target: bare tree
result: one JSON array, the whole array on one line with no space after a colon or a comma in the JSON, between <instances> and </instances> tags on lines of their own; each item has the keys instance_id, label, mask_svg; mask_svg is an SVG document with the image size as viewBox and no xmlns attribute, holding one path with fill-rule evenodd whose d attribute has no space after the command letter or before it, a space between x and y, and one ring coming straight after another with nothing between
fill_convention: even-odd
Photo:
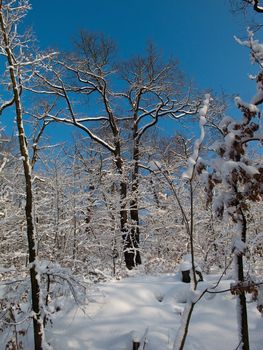
<instances>
[{"instance_id":1,"label":"bare tree","mask_svg":"<svg viewBox=\"0 0 263 350\"><path fill-rule=\"evenodd\" d=\"M30 36L26 35L21 35L18 31L18 25L31 7L27 0L15 1L17 0L0 0L0 53L6 62L7 85L3 84L3 88L8 88L9 99L0 106L1 113L8 107L14 105L15 109L16 121L21 158L23 162L23 166L25 183L25 195L26 199L25 212L27 229L27 233L31 290L31 295L33 315L34 337L35 349L43 349L44 341L43 323L41 318L40 301L40 280L37 268L37 252L36 254L37 244L35 234L33 216L33 201L32 178L32 168L35 161L35 156L31 162L25 131L23 117L23 108L22 95L23 85L29 78L30 65L37 63L43 57L38 57L32 60L29 57L26 47L31 41Z\"/></svg>"},{"instance_id":2,"label":"bare tree","mask_svg":"<svg viewBox=\"0 0 263 350\"><path fill-rule=\"evenodd\" d=\"M236 99L236 105L242 113L242 119L238 121L228 117L224 118L219 125L223 139L215 148L219 157L213 164L212 169L206 174L207 178L207 188L208 202L212 201L214 196L216 197L214 208L216 215L220 218L227 217L231 219L233 223L233 236L232 251L234 254L234 260L236 275L236 283L232 285L232 293L238 296L238 317L240 333L241 333L240 342L243 350L249 350L249 340L248 323L246 301L246 292L249 292L249 276L246 276L244 269L244 260L247 249L248 222L247 217L249 210L249 203L262 200L263 195L262 190L262 182L263 166L261 161L254 161L248 157L248 145L257 141L262 141L262 135L258 133L260 112L257 106L262 103L262 72L260 72L256 78L257 84L257 94L252 98L251 103L245 103L238 96ZM256 63L260 64L262 70L262 50L257 41L254 41L252 33L248 41L243 42L239 40L241 44L250 48L252 57ZM221 186L221 190L215 191L217 186Z\"/></svg>"},{"instance_id":3,"label":"bare tree","mask_svg":"<svg viewBox=\"0 0 263 350\"><path fill-rule=\"evenodd\" d=\"M121 65L112 63L112 58L114 51L113 43L102 35L81 32L80 38L77 42L77 53L63 57L49 65L43 67L45 72L35 72L38 85L40 80L43 88L35 87L34 91L43 92L60 98L59 106L63 103L65 107L63 111L59 110L48 113L47 117L58 122L69 124L82 130L92 139L112 154L114 164L119 175L120 209L120 228L124 243L124 255L127 268L130 269L141 262L139 247L139 216L138 205L139 163L141 148L141 139L148 129L157 124L160 118L165 116L177 119L189 114L196 114L196 103L191 103L188 92L183 93L182 82L179 76L178 69L174 61L162 62L154 49L150 47L145 57L138 57ZM90 112L86 113L87 107L83 104L88 101L91 105ZM131 159L132 163L132 170L130 173L128 163ZM81 107L75 105L77 100L82 103ZM132 183L131 190L128 185L129 177ZM132 147L128 146L131 139Z\"/></svg>"},{"instance_id":4,"label":"bare tree","mask_svg":"<svg viewBox=\"0 0 263 350\"><path fill-rule=\"evenodd\" d=\"M177 67L176 61L172 59L168 62L164 63L153 45L148 45L146 57L137 57L121 65L121 75L127 86L127 90L123 96L127 101L131 111L130 121L128 126L131 131L132 153L132 165L131 178L132 184L130 206L130 216L133 224L131 230L131 236L135 242L139 243L140 231L139 213L138 204L139 178L139 163L142 153L142 141L145 134L148 130L155 126L162 117L168 116L174 119L179 119L187 115L195 114L197 110L197 104L190 101L190 98L184 90L185 88L181 74Z\"/></svg>"}]
</instances>

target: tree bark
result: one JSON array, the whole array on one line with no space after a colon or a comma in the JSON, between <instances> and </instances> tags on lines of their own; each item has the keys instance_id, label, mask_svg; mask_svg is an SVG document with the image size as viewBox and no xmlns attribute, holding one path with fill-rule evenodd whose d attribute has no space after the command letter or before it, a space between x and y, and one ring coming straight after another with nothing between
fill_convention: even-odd
<instances>
[{"instance_id":1,"label":"tree bark","mask_svg":"<svg viewBox=\"0 0 263 350\"><path fill-rule=\"evenodd\" d=\"M185 309L182 318L186 319L185 320L185 323L182 323L178 332L176 340L173 347L173 350L183 350L184 348L187 337L190 324L191 317L195 306L195 303L191 302L187 302L189 303L185 306Z\"/></svg>"},{"instance_id":2,"label":"tree bark","mask_svg":"<svg viewBox=\"0 0 263 350\"><path fill-rule=\"evenodd\" d=\"M141 264L141 258L139 250L140 236L140 228L138 202L139 179L139 141L135 138L133 153L133 157L134 165L132 176L132 198L130 202L130 216L132 221L131 236L131 244L133 248L133 261L135 265Z\"/></svg>"},{"instance_id":3,"label":"tree bark","mask_svg":"<svg viewBox=\"0 0 263 350\"><path fill-rule=\"evenodd\" d=\"M122 177L123 175L123 161L121 157L120 150L120 146L119 141L114 145L116 146L115 157L115 163L119 174L121 178L120 183L120 221L121 231L123 242L123 246L124 258L126 266L130 271L135 265L133 257L132 248L132 243L130 237L130 233L128 232L127 221L128 223L127 206L126 200L127 198L127 184Z\"/></svg>"},{"instance_id":4,"label":"tree bark","mask_svg":"<svg viewBox=\"0 0 263 350\"><path fill-rule=\"evenodd\" d=\"M20 95L21 87L14 67L16 63L9 43L9 40L4 21L2 3L0 3L0 24L7 58L9 66L9 72L13 93L16 112L16 122L18 130L18 134L20 151L23 161L24 176L25 180L26 204L25 209L27 228L27 235L29 256L31 289L32 309L34 314L33 319L34 338L35 350L43 350L43 325L40 313L40 288L38 274L36 267L36 240L35 236L32 211L33 213L33 194L32 187L31 166L24 129L23 122L22 105Z\"/></svg>"},{"instance_id":5,"label":"tree bark","mask_svg":"<svg viewBox=\"0 0 263 350\"><path fill-rule=\"evenodd\" d=\"M240 295L239 293L238 300L238 305L240 310L236 312L240 312L239 321L240 330L241 342L242 350L249 350L249 341L248 320L247 313L246 298L245 291L242 291ZM244 282L244 273L243 260L243 256L244 255L240 254L236 256L236 259L238 279L239 282ZM240 208L241 216L241 221L242 229L241 238L244 243L246 242L246 235L247 225L246 218L244 214Z\"/></svg>"}]
</instances>

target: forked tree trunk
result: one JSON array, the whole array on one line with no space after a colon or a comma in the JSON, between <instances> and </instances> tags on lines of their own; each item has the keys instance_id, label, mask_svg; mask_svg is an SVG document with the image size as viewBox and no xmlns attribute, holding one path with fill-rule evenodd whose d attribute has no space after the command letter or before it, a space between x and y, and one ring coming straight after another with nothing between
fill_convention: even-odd
<instances>
[{"instance_id":1,"label":"forked tree trunk","mask_svg":"<svg viewBox=\"0 0 263 350\"><path fill-rule=\"evenodd\" d=\"M140 261L140 257L138 249L138 242L134 233L128 229L127 225L128 221L127 200L127 184L123 178L122 179L123 173L123 161L121 157L121 150L120 141L116 139L115 146L115 162L117 170L120 175L121 179L120 184L120 196L121 200L120 211L120 220L122 237L123 241L124 257L126 267L130 270L136 266Z\"/></svg>"}]
</instances>

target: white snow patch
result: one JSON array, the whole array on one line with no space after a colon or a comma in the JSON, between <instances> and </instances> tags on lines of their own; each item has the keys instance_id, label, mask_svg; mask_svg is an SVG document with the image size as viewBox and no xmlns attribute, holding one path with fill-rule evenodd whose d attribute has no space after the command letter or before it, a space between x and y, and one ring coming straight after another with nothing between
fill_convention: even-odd
<instances>
[{"instance_id":1,"label":"white snow patch","mask_svg":"<svg viewBox=\"0 0 263 350\"><path fill-rule=\"evenodd\" d=\"M59 312L54 320L53 328L48 328L46 338L54 350L81 350L85 349L104 350L125 350L132 349L132 340L134 336L146 343L145 348L153 350L172 350L176 335L180 326L184 309L190 304L186 302L189 291L189 284L176 281L175 274L165 274L157 276L136 276L99 285L97 291L90 300L84 313L74 305L67 315L63 311ZM184 350L192 350L196 349L210 350L235 349L238 344L238 334L236 316L236 298L228 292L213 295L213 299L204 296L196 305L191 320L189 332ZM263 339L262 329L263 321L255 306L252 302L248 307L250 326L251 350L260 350ZM218 280L216 276L207 276L209 282L200 282L196 293L192 296L192 300L197 300L204 289L209 287ZM216 290L224 290L229 288L231 281L222 280Z\"/></svg>"}]
</instances>

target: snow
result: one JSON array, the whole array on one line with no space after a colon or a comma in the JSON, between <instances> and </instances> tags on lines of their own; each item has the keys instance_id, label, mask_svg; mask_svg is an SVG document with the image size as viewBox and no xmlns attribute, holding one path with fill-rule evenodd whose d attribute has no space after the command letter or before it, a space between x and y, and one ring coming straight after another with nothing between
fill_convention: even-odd
<instances>
[{"instance_id":1,"label":"snow","mask_svg":"<svg viewBox=\"0 0 263 350\"><path fill-rule=\"evenodd\" d=\"M222 158L218 158L220 159L213 160L211 163L220 175L221 179L224 183L228 184L231 179L231 174L235 171L238 173L240 173L242 169L247 175L252 177L257 174L259 174L259 170L256 167L249 165L246 164L242 161L225 160ZM230 136L226 141L230 142Z\"/></svg>"},{"instance_id":2,"label":"snow","mask_svg":"<svg viewBox=\"0 0 263 350\"><path fill-rule=\"evenodd\" d=\"M209 104L212 99L209 94L205 94L205 97L203 102L203 106L200 108L199 113L199 117L200 137L195 142L192 156L189 157L188 162L188 167L184 173L182 174L182 178L191 180L192 179L194 174L195 166L198 160L200 151L200 148L205 136L205 130L204 128L207 121L206 118L208 112L209 106Z\"/></svg>"},{"instance_id":3,"label":"snow","mask_svg":"<svg viewBox=\"0 0 263 350\"><path fill-rule=\"evenodd\" d=\"M263 84L261 80L260 80L258 81L257 82L257 89L256 94L252 99L251 103L256 104L258 104L261 100L262 102L263 96Z\"/></svg>"},{"instance_id":4,"label":"snow","mask_svg":"<svg viewBox=\"0 0 263 350\"><path fill-rule=\"evenodd\" d=\"M186 271L191 269L192 268L192 264L188 261L185 261L181 263L180 266L180 271Z\"/></svg>"},{"instance_id":5,"label":"snow","mask_svg":"<svg viewBox=\"0 0 263 350\"><path fill-rule=\"evenodd\" d=\"M263 60L263 44L259 43L259 41L258 40L254 40L254 35L253 31L248 30L248 40L240 40L239 38L235 37L235 39L240 45L248 47L251 51L251 59L252 63L256 63L260 65L261 69L262 68ZM238 99L236 100L238 107L242 107L242 105L247 108L253 113L257 113L256 107L255 105L262 103L263 99L263 90L262 73L259 73L256 80L257 80L257 89L256 94L251 100L251 104L247 104L243 103L240 99L240 104L238 100ZM250 79L255 79L254 77L250 75Z\"/></svg>"},{"instance_id":6,"label":"snow","mask_svg":"<svg viewBox=\"0 0 263 350\"><path fill-rule=\"evenodd\" d=\"M238 166L240 166L248 175L252 176L257 174L261 174L260 173L257 168L253 167L254 166L247 165L242 162L237 162Z\"/></svg>"},{"instance_id":7,"label":"snow","mask_svg":"<svg viewBox=\"0 0 263 350\"><path fill-rule=\"evenodd\" d=\"M247 247L246 248L246 244L242 241L240 237L236 236L238 237L234 237L232 241L232 251L236 254L238 255L245 252Z\"/></svg>"},{"instance_id":8,"label":"snow","mask_svg":"<svg viewBox=\"0 0 263 350\"><path fill-rule=\"evenodd\" d=\"M252 103L247 103L241 100L241 98L237 96L236 98L235 96L235 101L236 105L238 108L242 108L242 107L248 110L252 113L258 113L259 111L256 105ZM257 103L257 102L259 98L258 96L259 92L258 91L257 96L256 96L251 100L255 102L253 103Z\"/></svg>"},{"instance_id":9,"label":"snow","mask_svg":"<svg viewBox=\"0 0 263 350\"><path fill-rule=\"evenodd\" d=\"M258 40L254 40L254 35L253 31L248 30L248 40L242 40L235 36L234 37L238 44L245 46L251 49L253 55L251 55L252 63L254 63L257 61L261 62L263 59L263 45L259 43L259 41Z\"/></svg>"},{"instance_id":10,"label":"snow","mask_svg":"<svg viewBox=\"0 0 263 350\"><path fill-rule=\"evenodd\" d=\"M132 340L136 338L142 342L145 349L156 350L172 350L175 338L182 320L182 316L184 311L189 293L189 285L178 281L175 274L163 274L158 276L139 275L99 284L90 296L84 313L76 306L72 306L67 314L66 310L57 313L53 321L53 327L47 329L46 334L47 341L52 345L54 350L66 349L73 350L87 349L96 350L127 350L132 349ZM237 347L238 341L236 314L236 297L229 292L214 294L211 300L211 294L206 294L196 305L193 312L189 332L184 350L193 350L197 349L210 350L233 349ZM249 303L248 307L250 326L251 350L259 350L263 340L262 328L263 320L256 308L256 303ZM196 296L200 296L200 292L218 280L218 276L206 276L206 282L200 282ZM227 280L222 280L216 290L224 290L229 288L231 281Z\"/></svg>"},{"instance_id":11,"label":"snow","mask_svg":"<svg viewBox=\"0 0 263 350\"><path fill-rule=\"evenodd\" d=\"M150 161L148 165L149 169L153 171L160 170L162 168L162 164L159 162L155 160L156 161Z\"/></svg>"},{"instance_id":12,"label":"snow","mask_svg":"<svg viewBox=\"0 0 263 350\"><path fill-rule=\"evenodd\" d=\"M223 129L227 127L229 128L229 125L233 124L234 125L236 124L235 120L232 118L228 116L225 116L221 121L218 126L219 126L220 129Z\"/></svg>"},{"instance_id":13,"label":"snow","mask_svg":"<svg viewBox=\"0 0 263 350\"><path fill-rule=\"evenodd\" d=\"M5 156L2 161L2 164L0 166L0 174L2 172L5 166L8 161L8 160Z\"/></svg>"}]
</instances>

